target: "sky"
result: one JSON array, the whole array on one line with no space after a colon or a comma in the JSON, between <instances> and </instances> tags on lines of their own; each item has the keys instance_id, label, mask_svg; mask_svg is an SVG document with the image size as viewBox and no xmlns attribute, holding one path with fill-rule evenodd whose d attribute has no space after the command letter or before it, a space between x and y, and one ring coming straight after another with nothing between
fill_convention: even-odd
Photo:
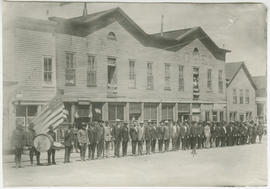
<instances>
[{"instance_id":1,"label":"sky","mask_svg":"<svg viewBox=\"0 0 270 189\"><path fill-rule=\"evenodd\" d=\"M147 33L155 33L160 32L161 22L161 15L164 15L164 31L187 28L198 26L202 28L219 47L231 50L232 52L227 54L226 58L226 62L231 62L244 61L252 76L262 75L266 75L267 54L266 43L267 30L266 19L266 8L261 4L215 4L167 3L87 3L88 14L113 8L119 7ZM83 3L69 3L62 5L60 3L14 2L3 2L3 15L4 19L10 19L16 16L32 17L42 19L46 19L50 16L54 16L68 18L82 15L83 7Z\"/></svg>"}]
</instances>

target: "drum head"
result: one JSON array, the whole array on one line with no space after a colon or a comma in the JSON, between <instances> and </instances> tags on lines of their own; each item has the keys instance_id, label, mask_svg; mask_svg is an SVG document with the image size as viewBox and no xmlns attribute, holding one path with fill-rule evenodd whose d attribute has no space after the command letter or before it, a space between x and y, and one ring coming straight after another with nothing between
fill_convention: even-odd
<instances>
[{"instance_id":1,"label":"drum head","mask_svg":"<svg viewBox=\"0 0 270 189\"><path fill-rule=\"evenodd\" d=\"M42 152L47 152L52 146L52 139L49 135L43 134L39 134L41 135L37 135L34 140L34 146L37 151Z\"/></svg>"}]
</instances>

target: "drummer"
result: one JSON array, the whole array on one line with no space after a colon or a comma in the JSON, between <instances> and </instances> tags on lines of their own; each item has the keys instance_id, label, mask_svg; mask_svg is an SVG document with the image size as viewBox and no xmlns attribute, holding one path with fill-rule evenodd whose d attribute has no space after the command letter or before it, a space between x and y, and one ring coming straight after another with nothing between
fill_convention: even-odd
<instances>
[{"instance_id":1,"label":"drummer","mask_svg":"<svg viewBox=\"0 0 270 189\"><path fill-rule=\"evenodd\" d=\"M47 155L48 153L48 165L54 164L52 165L55 165L56 164L55 159L55 151L56 151L53 146L52 148L48 150ZM52 126L49 126L49 130L47 134L51 136L53 140L54 143L56 140L56 135ZM52 158L52 163L51 161Z\"/></svg>"}]
</instances>

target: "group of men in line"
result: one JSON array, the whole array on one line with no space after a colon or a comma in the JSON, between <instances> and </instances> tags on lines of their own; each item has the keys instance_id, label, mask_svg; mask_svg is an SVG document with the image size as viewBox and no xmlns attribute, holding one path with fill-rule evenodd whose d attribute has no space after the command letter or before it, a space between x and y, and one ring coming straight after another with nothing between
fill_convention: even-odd
<instances>
[{"instance_id":1,"label":"group of men in line","mask_svg":"<svg viewBox=\"0 0 270 189\"><path fill-rule=\"evenodd\" d=\"M95 151L97 160L98 159L109 156L110 147L112 142L114 149L114 157L120 157L120 148L122 145L122 156L127 156L127 151L128 143L131 142L131 155L143 155L143 146L145 145L146 154L156 153L156 149L159 152L169 151L169 145L171 144L173 151L182 149L185 150L196 148L205 148L231 146L235 145L252 144L256 143L257 136L259 136L259 142L261 142L263 133L263 128L262 124L257 124L252 121L248 122L229 122L231 123L219 122L194 122L190 123L186 121L182 123L162 121L158 124L150 120L147 122L139 121L134 121L130 123L126 122L121 122L117 119L114 125L103 121L87 123L82 123L75 137L79 141L81 161L85 161L86 152L88 148L88 159L95 159ZM69 162L70 154L71 150L69 148L66 152L67 162ZM72 133L72 128L69 128L69 132ZM73 140L68 137L68 141Z\"/></svg>"},{"instance_id":2,"label":"group of men in line","mask_svg":"<svg viewBox=\"0 0 270 189\"><path fill-rule=\"evenodd\" d=\"M78 130L75 134L73 126L68 127L64 134L64 140L65 152L64 163L70 163L70 156L75 142L77 142L80 150L80 157L82 161L86 161L86 151L88 151L88 159L91 160L108 157L112 143L114 150L114 157L120 157L120 149L122 146L122 156L126 156L127 154L128 143L131 142L131 155L143 155L143 147L145 144L146 154L152 154L150 153L169 151L170 144L172 144L171 151L181 150L195 149L230 146L237 145L252 144L256 143L257 137L259 135L259 142L261 143L263 132L263 125L254 123L253 121L247 122L232 122L228 123L224 122L177 122L161 121L158 124L150 120L146 122L141 121L123 122L117 119L114 124L109 124L109 122L100 121L96 122L82 123L78 126ZM33 164L33 155L36 154L38 166L40 163L40 154L33 146L33 139L35 135L35 131L33 129L33 125L29 125L29 129L26 133L26 145L30 146L29 151L31 164ZM52 164L55 164L55 150L51 148L48 152L48 163L51 164L51 157L52 159ZM55 134L51 126L49 133L55 141ZM15 139L20 134L15 129L14 133ZM17 162L16 157L20 158L15 149L15 161Z\"/></svg>"}]
</instances>

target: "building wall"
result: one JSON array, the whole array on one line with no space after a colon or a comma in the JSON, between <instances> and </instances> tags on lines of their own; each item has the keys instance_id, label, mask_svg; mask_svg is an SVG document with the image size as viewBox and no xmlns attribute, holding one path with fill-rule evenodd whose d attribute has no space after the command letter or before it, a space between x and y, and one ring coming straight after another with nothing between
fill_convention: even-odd
<instances>
[{"instance_id":1,"label":"building wall","mask_svg":"<svg viewBox=\"0 0 270 189\"><path fill-rule=\"evenodd\" d=\"M193 88L192 77L192 67L196 66L200 67L200 101L215 102L219 101L226 102L225 93L225 79L224 62L215 59L213 55L208 50L199 40L195 40L188 45L177 52L173 52L144 46L127 31L117 22L115 22L95 32L84 38L61 34L56 34L57 84L59 88L64 89L64 93L67 98L81 98L90 99L94 101L150 101L161 102L192 101L192 92ZM107 58L111 56L117 59L117 98L107 99ZM76 86L65 86L65 66L66 68L65 55L66 51L74 52L76 60ZM92 54L96 56L97 66L97 87L87 87L87 54ZM135 60L136 88L132 89L128 88L129 60ZM154 89L150 90L146 89L147 65L145 64L149 61L153 63ZM170 80L171 90L164 90L164 81L165 67L164 63L171 63L170 74L171 78ZM178 90L178 64L184 65L184 83L185 90L182 92ZM218 93L218 70L223 70L224 89L222 94ZM207 91L206 85L207 81L207 69L212 68L212 75L213 91ZM205 56L205 61L200 60L196 61L192 56L192 52L195 47L199 49L199 52ZM117 41L111 41L107 39L107 34L112 31L116 34Z\"/></svg>"},{"instance_id":2,"label":"building wall","mask_svg":"<svg viewBox=\"0 0 270 189\"><path fill-rule=\"evenodd\" d=\"M257 114L256 106L255 91L253 87L247 77L247 76L242 68L237 74L227 89L227 120L229 120L230 111L231 112L237 112L237 120L241 119L240 118L240 114L244 114L244 118L246 121L246 112L252 112L252 119L255 119ZM243 89L244 99L244 104L240 104L239 102L240 97L239 90L242 89ZM233 89L236 89L237 91L237 104L233 104ZM245 90L248 89L250 94L249 97L249 104L246 104L245 99Z\"/></svg>"}]
</instances>

